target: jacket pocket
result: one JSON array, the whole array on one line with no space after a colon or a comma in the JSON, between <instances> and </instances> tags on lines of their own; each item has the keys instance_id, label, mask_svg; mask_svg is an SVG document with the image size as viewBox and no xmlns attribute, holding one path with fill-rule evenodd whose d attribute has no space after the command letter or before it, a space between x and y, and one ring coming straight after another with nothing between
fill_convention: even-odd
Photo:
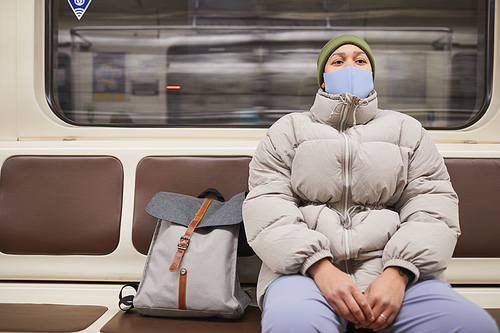
<instances>
[{"instance_id":1,"label":"jacket pocket","mask_svg":"<svg viewBox=\"0 0 500 333\"><path fill-rule=\"evenodd\" d=\"M351 258L358 258L359 254L364 254L375 251L383 250L389 240L400 227L400 221L399 214L389 209L384 209L380 210L371 210L366 212L362 212L356 215L352 219L352 227L349 233L351 248Z\"/></svg>"}]
</instances>

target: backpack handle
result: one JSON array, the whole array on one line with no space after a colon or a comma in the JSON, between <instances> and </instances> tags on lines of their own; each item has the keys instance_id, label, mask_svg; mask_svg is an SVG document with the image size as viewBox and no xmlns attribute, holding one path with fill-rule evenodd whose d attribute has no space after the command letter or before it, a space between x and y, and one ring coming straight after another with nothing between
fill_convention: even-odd
<instances>
[{"instance_id":1,"label":"backpack handle","mask_svg":"<svg viewBox=\"0 0 500 333\"><path fill-rule=\"evenodd\" d=\"M217 196L217 200L221 202L225 202L225 200L223 196L221 195L219 191L214 188L209 188L205 190L197 197L200 198L205 198L210 194L214 194Z\"/></svg>"}]
</instances>

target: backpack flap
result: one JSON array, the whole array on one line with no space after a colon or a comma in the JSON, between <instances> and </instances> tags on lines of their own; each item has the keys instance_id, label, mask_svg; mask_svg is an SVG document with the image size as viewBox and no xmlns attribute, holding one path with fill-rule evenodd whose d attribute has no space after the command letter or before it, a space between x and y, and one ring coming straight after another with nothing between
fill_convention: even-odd
<instances>
[{"instance_id":1,"label":"backpack flap","mask_svg":"<svg viewBox=\"0 0 500 333\"><path fill-rule=\"evenodd\" d=\"M196 198L191 196L167 192L158 192L152 199L146 207L146 212L150 215L161 220L167 221L187 227L201 207L205 199L201 198ZM245 191L234 196L228 202L222 202L213 200L204 215L202 219L197 226L197 228L222 226L227 225L233 225L242 222L242 204L245 198Z\"/></svg>"}]
</instances>

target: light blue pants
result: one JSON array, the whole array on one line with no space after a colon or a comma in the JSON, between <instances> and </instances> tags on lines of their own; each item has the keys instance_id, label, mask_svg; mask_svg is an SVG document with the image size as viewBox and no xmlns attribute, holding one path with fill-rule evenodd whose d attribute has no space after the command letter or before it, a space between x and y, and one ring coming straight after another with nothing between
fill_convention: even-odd
<instances>
[{"instance_id":1,"label":"light blue pants","mask_svg":"<svg viewBox=\"0 0 500 333\"><path fill-rule=\"evenodd\" d=\"M494 333L499 332L496 323L487 312L453 290L448 283L437 280L430 280L412 285L407 288L401 309L392 324L379 332L392 333ZM345 332L348 321L339 317L325 299L317 287L313 279L299 275L287 275L276 279L269 287L264 297L262 319L262 333L307 333L311 332L332 333L338 333Z\"/></svg>"}]
</instances>

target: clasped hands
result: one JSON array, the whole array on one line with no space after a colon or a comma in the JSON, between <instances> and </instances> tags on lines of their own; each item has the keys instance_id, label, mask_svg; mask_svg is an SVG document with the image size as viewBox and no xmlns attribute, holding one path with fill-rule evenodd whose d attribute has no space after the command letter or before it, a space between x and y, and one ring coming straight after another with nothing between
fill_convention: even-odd
<instances>
[{"instance_id":1,"label":"clasped hands","mask_svg":"<svg viewBox=\"0 0 500 333\"><path fill-rule=\"evenodd\" d=\"M400 267L389 267L384 270L382 274L373 281L363 294L352 279L345 273L336 268L329 260L325 258L319 261L310 267L308 271L325 298L339 316L354 323L356 328L367 328L376 331L386 328L391 324L399 311L404 298L405 290L409 278L404 274L400 274Z\"/></svg>"}]
</instances>

